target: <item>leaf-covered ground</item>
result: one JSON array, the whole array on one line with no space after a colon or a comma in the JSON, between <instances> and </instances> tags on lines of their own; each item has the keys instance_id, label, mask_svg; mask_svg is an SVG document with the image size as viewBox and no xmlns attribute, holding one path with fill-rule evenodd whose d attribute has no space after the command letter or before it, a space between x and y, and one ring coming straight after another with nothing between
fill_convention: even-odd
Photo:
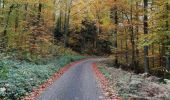
<instances>
[{"instance_id":1,"label":"leaf-covered ground","mask_svg":"<svg viewBox=\"0 0 170 100\"><path fill-rule=\"evenodd\" d=\"M81 56L62 56L54 59L46 60L38 64L28 62L24 61L20 61L9 59L0 60L0 99L9 100L18 100L23 96L28 93L30 93L33 89L38 87L39 85L43 83L56 72L61 68L67 64L73 61L84 58Z\"/></svg>"},{"instance_id":2,"label":"leaf-covered ground","mask_svg":"<svg viewBox=\"0 0 170 100\"><path fill-rule=\"evenodd\" d=\"M102 71L104 70L98 69L98 65L97 67L96 63L93 63L93 70L96 75L96 77L98 81L100 87L102 88L104 96L105 96L105 100L121 100L121 97L119 96L118 95L113 88L111 88L110 84L108 78L107 80L108 76L107 78L108 73L106 74L105 72L105 75Z\"/></svg>"},{"instance_id":3,"label":"leaf-covered ground","mask_svg":"<svg viewBox=\"0 0 170 100\"><path fill-rule=\"evenodd\" d=\"M134 99L137 100L170 100L170 80L166 79L166 84L161 82L160 83L160 79L154 76L146 77L145 74L139 74L139 75L129 72L125 71L121 69L114 68L113 66L110 66L108 60L104 61L102 61L97 64L100 70L103 74L108 80L108 84L111 86L107 86L110 88L114 90L114 92L115 92L121 96L123 100L129 100L127 99L134 100Z\"/></svg>"}]
</instances>

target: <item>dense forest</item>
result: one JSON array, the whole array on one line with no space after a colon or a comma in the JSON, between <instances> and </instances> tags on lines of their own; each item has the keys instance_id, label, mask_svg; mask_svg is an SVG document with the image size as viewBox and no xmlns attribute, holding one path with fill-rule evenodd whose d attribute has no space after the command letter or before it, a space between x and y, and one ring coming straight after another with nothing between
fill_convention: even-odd
<instances>
[{"instance_id":1,"label":"dense forest","mask_svg":"<svg viewBox=\"0 0 170 100\"><path fill-rule=\"evenodd\" d=\"M169 32L169 0L107 0L99 0L77 1L71 0L69 1L59 1L57 5L60 5L57 10L57 19L56 26L54 34L55 39L60 42L64 43L64 46L72 48L72 50L82 53L96 55L111 55L114 59L114 63L116 67L122 64L127 67L127 66L136 72L141 72L142 70L147 73L160 74L160 72L164 72L169 70L169 54L170 50L169 45L170 45Z\"/></svg>"},{"instance_id":2,"label":"dense forest","mask_svg":"<svg viewBox=\"0 0 170 100\"><path fill-rule=\"evenodd\" d=\"M70 61L63 61L67 62L58 66L62 66L75 59L80 59L86 56L101 56L113 58L113 63L115 67L119 67L139 73L146 73L166 78L169 77L170 65L170 0L0 0L0 81L0 88L2 87L14 77L8 77L13 74L12 70L16 70L17 73L18 64L27 63L25 66L29 65L30 62L34 68L45 63L48 67L47 59L50 60L55 58L61 62L66 59ZM18 91L19 96L26 92L21 89L21 91L11 88L8 98L19 98L13 92ZM0 97L7 97L1 90ZM52 72L48 75L43 77L49 77L53 72L54 68L51 68ZM45 65L42 70L46 71L47 69ZM21 73L14 76L23 75L22 71ZM30 91L29 87L27 87L26 91ZM42 81L37 83L42 84ZM64 56L66 58L60 59ZM31 69L30 72L35 70Z\"/></svg>"},{"instance_id":3,"label":"dense forest","mask_svg":"<svg viewBox=\"0 0 170 100\"><path fill-rule=\"evenodd\" d=\"M165 71L169 69L166 68L166 64L169 64L169 46L170 42L169 35L169 0L161 0L163 1L156 0L150 1L152 0L118 0L120 1L112 0L107 1L103 0L91 0L87 1L81 0L77 1L71 0L59 0L49 1L45 0L39 1L19 1L1 0L1 46L1 54L5 54L14 55L19 59L27 59L27 57L31 59L43 58L50 55L55 53L55 49L61 46L65 48L69 48L73 50L82 54L97 55L112 55L115 59L115 65L117 66L120 64L129 65L134 71L143 70L148 73L150 72Z\"/></svg>"}]
</instances>

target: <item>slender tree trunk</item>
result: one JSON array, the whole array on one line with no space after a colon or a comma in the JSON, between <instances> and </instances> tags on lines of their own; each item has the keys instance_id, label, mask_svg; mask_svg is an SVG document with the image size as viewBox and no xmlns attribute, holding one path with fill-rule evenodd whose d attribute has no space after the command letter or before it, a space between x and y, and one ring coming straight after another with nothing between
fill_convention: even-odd
<instances>
[{"instance_id":1,"label":"slender tree trunk","mask_svg":"<svg viewBox=\"0 0 170 100\"><path fill-rule=\"evenodd\" d=\"M2 6L1 7L2 4L2 0L0 0L0 9Z\"/></svg>"},{"instance_id":2,"label":"slender tree trunk","mask_svg":"<svg viewBox=\"0 0 170 100\"><path fill-rule=\"evenodd\" d=\"M152 56L153 54L152 61L152 66L154 69L155 65L155 58L154 53L155 55L155 51L154 48L155 50L154 45L153 43L152 48Z\"/></svg>"},{"instance_id":3,"label":"slender tree trunk","mask_svg":"<svg viewBox=\"0 0 170 100\"><path fill-rule=\"evenodd\" d=\"M19 25L19 22L18 24L19 21L19 9L18 11L19 7L18 9L19 5L17 4L16 12L15 25L15 31L16 33Z\"/></svg>"},{"instance_id":4,"label":"slender tree trunk","mask_svg":"<svg viewBox=\"0 0 170 100\"><path fill-rule=\"evenodd\" d=\"M144 34L148 34L148 12L147 14L148 10L147 12L148 8L148 0L144 0ZM144 69L145 73L149 73L149 62L148 55L149 47L148 46L144 46ZM144 41L147 42L147 40Z\"/></svg>"},{"instance_id":5,"label":"slender tree trunk","mask_svg":"<svg viewBox=\"0 0 170 100\"><path fill-rule=\"evenodd\" d=\"M28 5L29 4L25 4L24 7L25 13L24 17L25 15L24 20L25 22L27 18Z\"/></svg>"},{"instance_id":6,"label":"slender tree trunk","mask_svg":"<svg viewBox=\"0 0 170 100\"><path fill-rule=\"evenodd\" d=\"M62 11L60 10L59 23L59 32L62 33Z\"/></svg>"},{"instance_id":7,"label":"slender tree trunk","mask_svg":"<svg viewBox=\"0 0 170 100\"><path fill-rule=\"evenodd\" d=\"M170 0L167 0L166 4L165 5L165 18L166 24L165 25L166 29L164 30L168 31L169 29L169 19L168 21L169 17L169 5L168 1Z\"/></svg>"},{"instance_id":8,"label":"slender tree trunk","mask_svg":"<svg viewBox=\"0 0 170 100\"><path fill-rule=\"evenodd\" d=\"M170 54L166 56L166 67L167 71L169 71L170 73Z\"/></svg>"},{"instance_id":9,"label":"slender tree trunk","mask_svg":"<svg viewBox=\"0 0 170 100\"><path fill-rule=\"evenodd\" d=\"M129 60L128 55L128 48L129 50L128 45L128 39L127 30L126 32L126 52L125 56L126 60L126 64L130 63L129 62L129 61L128 58Z\"/></svg>"},{"instance_id":10,"label":"slender tree trunk","mask_svg":"<svg viewBox=\"0 0 170 100\"><path fill-rule=\"evenodd\" d=\"M122 52L123 50L123 39L121 39L120 42L120 47L121 51L120 60L123 60Z\"/></svg>"},{"instance_id":11,"label":"slender tree trunk","mask_svg":"<svg viewBox=\"0 0 170 100\"><path fill-rule=\"evenodd\" d=\"M67 45L67 29L66 31L67 24L66 26L67 20L67 12L65 12L65 16L63 17L65 17L64 22L64 46L66 49ZM66 9L67 11L67 7L66 5Z\"/></svg>"},{"instance_id":12,"label":"slender tree trunk","mask_svg":"<svg viewBox=\"0 0 170 100\"><path fill-rule=\"evenodd\" d=\"M162 66L162 62L161 51L161 45L159 45L159 66Z\"/></svg>"},{"instance_id":13,"label":"slender tree trunk","mask_svg":"<svg viewBox=\"0 0 170 100\"><path fill-rule=\"evenodd\" d=\"M18 33L19 21L19 4L16 4L15 13L16 14L15 17L15 32L19 34L19 38L18 36L19 40L18 38L17 43L16 45L18 50L21 51L22 41L21 37L22 35L19 31ZM21 54L21 52L17 53L20 54Z\"/></svg>"},{"instance_id":14,"label":"slender tree trunk","mask_svg":"<svg viewBox=\"0 0 170 100\"><path fill-rule=\"evenodd\" d=\"M37 22L39 23L41 19L42 6L42 4L40 2L38 6L38 11Z\"/></svg>"},{"instance_id":15,"label":"slender tree trunk","mask_svg":"<svg viewBox=\"0 0 170 100\"><path fill-rule=\"evenodd\" d=\"M65 26L64 30L65 28L64 37L64 47L67 47L68 45L68 36L69 28L70 16L71 10L72 0L68 0L67 3L66 9L65 20Z\"/></svg>"},{"instance_id":16,"label":"slender tree trunk","mask_svg":"<svg viewBox=\"0 0 170 100\"><path fill-rule=\"evenodd\" d=\"M3 0L2 3L2 8L5 8L5 0Z\"/></svg>"},{"instance_id":17,"label":"slender tree trunk","mask_svg":"<svg viewBox=\"0 0 170 100\"><path fill-rule=\"evenodd\" d=\"M27 13L28 9L28 4L25 4L24 7L24 19L25 23L27 21L28 11ZM24 50L28 50L27 41L27 40L22 33L22 38L24 42L25 48L24 46ZM28 29L28 26L26 26L24 30L25 31L29 30ZM24 33L24 32L23 31L23 33Z\"/></svg>"},{"instance_id":18,"label":"slender tree trunk","mask_svg":"<svg viewBox=\"0 0 170 100\"><path fill-rule=\"evenodd\" d=\"M136 47L136 56L135 60L136 58L136 64L135 62L136 66L135 64L137 70L138 70L139 64L139 51L138 47L139 35L138 37L139 33L139 27L137 23L136 28L136 42L137 40ZM136 2L136 11L137 9L136 16L136 20L138 23L139 19L138 8L138 2Z\"/></svg>"},{"instance_id":19,"label":"slender tree trunk","mask_svg":"<svg viewBox=\"0 0 170 100\"><path fill-rule=\"evenodd\" d=\"M117 50L118 46L117 39L117 29L118 21L118 17L117 6L114 10L115 14L114 15L114 19L116 27L114 31L114 37L115 35L114 39L115 37L114 41L115 53L115 64L114 62L115 66L119 67L118 66L118 55Z\"/></svg>"},{"instance_id":20,"label":"slender tree trunk","mask_svg":"<svg viewBox=\"0 0 170 100\"><path fill-rule=\"evenodd\" d=\"M100 16L98 14L99 13L101 12L97 12L97 16L98 23L97 28L97 32L95 36L95 44L94 48L97 48L98 44L98 36L100 33Z\"/></svg>"},{"instance_id":21,"label":"slender tree trunk","mask_svg":"<svg viewBox=\"0 0 170 100\"><path fill-rule=\"evenodd\" d=\"M1 54L3 50L1 49L3 49L2 42L1 33L0 35L0 52ZM2 0L0 0L0 10L2 10L1 7L2 9L2 2L3 4ZM4 20L0 20L0 23L4 22L2 21ZM3 14L1 11L0 12L0 14Z\"/></svg>"},{"instance_id":22,"label":"slender tree trunk","mask_svg":"<svg viewBox=\"0 0 170 100\"><path fill-rule=\"evenodd\" d=\"M167 52L167 53L165 61L166 65L165 64L166 69L165 72L164 71L164 76L166 79L166 76L165 76L167 72L166 71L167 70L169 73L170 71L170 51ZM166 15L166 31L169 31L169 14L168 16L169 12L169 2L168 1L170 0L167 0L166 3L165 7L166 5L165 9L167 10L165 11ZM168 47L165 47L165 53L166 51L167 50L168 50ZM169 37L165 38L168 40L169 40Z\"/></svg>"},{"instance_id":23,"label":"slender tree trunk","mask_svg":"<svg viewBox=\"0 0 170 100\"><path fill-rule=\"evenodd\" d=\"M6 20L4 29L3 34L3 40L2 38L3 43L3 47L6 52L6 48L8 43L7 44L8 40L7 35L7 30L9 23L10 16L12 11L14 7L14 5L13 3L10 7L9 11L7 15L7 19Z\"/></svg>"},{"instance_id":24,"label":"slender tree trunk","mask_svg":"<svg viewBox=\"0 0 170 100\"><path fill-rule=\"evenodd\" d=\"M131 22L131 27L130 25L131 33L131 37L132 51L132 62L131 63L133 68L131 68L135 71L136 70L135 63L135 46L134 35L133 22L133 5L132 7L133 3L132 5L132 0L131 1L131 20L130 18Z\"/></svg>"}]
</instances>

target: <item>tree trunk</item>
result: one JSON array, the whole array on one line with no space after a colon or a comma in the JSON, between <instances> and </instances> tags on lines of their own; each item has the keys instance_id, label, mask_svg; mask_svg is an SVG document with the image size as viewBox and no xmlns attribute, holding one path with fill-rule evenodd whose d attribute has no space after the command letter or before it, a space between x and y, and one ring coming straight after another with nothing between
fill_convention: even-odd
<instances>
[{"instance_id":1,"label":"tree trunk","mask_svg":"<svg viewBox=\"0 0 170 100\"><path fill-rule=\"evenodd\" d=\"M25 12L25 13L24 17L25 15L24 20L25 22L27 18L28 4L25 4L24 8Z\"/></svg>"},{"instance_id":2,"label":"tree trunk","mask_svg":"<svg viewBox=\"0 0 170 100\"><path fill-rule=\"evenodd\" d=\"M6 20L4 29L3 34L3 40L2 38L3 43L2 44L4 49L3 52L5 50L6 52L6 48L8 43L7 44L8 40L7 35L7 30L9 23L10 16L12 11L14 7L14 5L13 3L10 7L9 11L7 15L7 19Z\"/></svg>"},{"instance_id":3,"label":"tree trunk","mask_svg":"<svg viewBox=\"0 0 170 100\"><path fill-rule=\"evenodd\" d=\"M117 39L117 29L118 21L118 17L117 6L114 10L115 14L114 15L114 19L116 27L114 31L114 37L115 35L114 39L115 37L114 41L115 53L115 63L114 63L117 68L118 66L118 57L117 50L118 46Z\"/></svg>"},{"instance_id":4,"label":"tree trunk","mask_svg":"<svg viewBox=\"0 0 170 100\"><path fill-rule=\"evenodd\" d=\"M167 55L166 55L166 60L165 60L166 65L165 66L166 66L166 69L164 73L164 75L167 73L167 71L170 72L170 51L168 51L168 47L165 47L165 53L167 53ZM168 0L167 1L165 5L165 9L166 10L165 13L166 13L166 24L165 27L167 28L164 30L169 31L169 20L168 20L169 19L169 15L168 14L169 14L169 3ZM169 40L169 37L167 36L167 38L166 39ZM168 52L166 52L167 50ZM166 78L166 76L164 76ZM166 71L166 70L168 70Z\"/></svg>"},{"instance_id":5,"label":"tree trunk","mask_svg":"<svg viewBox=\"0 0 170 100\"><path fill-rule=\"evenodd\" d=\"M41 19L42 6L41 2L40 4L39 2L38 11L37 21L38 25Z\"/></svg>"},{"instance_id":6,"label":"tree trunk","mask_svg":"<svg viewBox=\"0 0 170 100\"><path fill-rule=\"evenodd\" d=\"M131 20L130 18L131 22L130 21L131 25L130 27L131 31L131 37L132 51L132 59L131 63L133 68L131 68L135 71L136 70L135 63L135 46L134 35L133 22L133 11L132 0L131 1Z\"/></svg>"},{"instance_id":7,"label":"tree trunk","mask_svg":"<svg viewBox=\"0 0 170 100\"><path fill-rule=\"evenodd\" d=\"M137 40L136 47L136 59L135 57L136 60L135 65L137 70L138 70L139 64L139 53L138 44L137 44L139 41L139 35L138 37L139 33L139 27L137 23L136 28L136 42ZM137 9L136 16L136 21L139 21L138 6L138 2L136 2L136 11Z\"/></svg>"},{"instance_id":8,"label":"tree trunk","mask_svg":"<svg viewBox=\"0 0 170 100\"><path fill-rule=\"evenodd\" d=\"M148 10L147 12L148 8L148 0L144 0L144 34L148 34L148 14L147 16L148 12L147 14ZM148 53L149 49L148 46L144 46L144 69L145 73L149 73L149 64ZM144 41L147 42L147 40Z\"/></svg>"},{"instance_id":9,"label":"tree trunk","mask_svg":"<svg viewBox=\"0 0 170 100\"><path fill-rule=\"evenodd\" d=\"M155 49L154 51L155 47L154 49L154 44L152 44L152 57L153 55L152 60L152 66L154 69L155 65L155 58L154 53L155 55Z\"/></svg>"},{"instance_id":10,"label":"tree trunk","mask_svg":"<svg viewBox=\"0 0 170 100\"><path fill-rule=\"evenodd\" d=\"M18 20L19 22L19 7L18 9L19 5L17 4L16 12L15 25L15 31L16 33L19 25Z\"/></svg>"},{"instance_id":11,"label":"tree trunk","mask_svg":"<svg viewBox=\"0 0 170 100\"><path fill-rule=\"evenodd\" d=\"M3 0L2 3L2 8L5 8L5 0Z\"/></svg>"},{"instance_id":12,"label":"tree trunk","mask_svg":"<svg viewBox=\"0 0 170 100\"><path fill-rule=\"evenodd\" d=\"M129 61L128 58L129 60L128 55L128 48L129 50L128 45L128 39L127 30L126 33L126 54L125 52L126 64L130 63L129 62Z\"/></svg>"},{"instance_id":13,"label":"tree trunk","mask_svg":"<svg viewBox=\"0 0 170 100\"><path fill-rule=\"evenodd\" d=\"M70 16L71 10L72 0L68 0L67 3L66 10L65 19L65 23L64 27L65 25L64 30L65 28L64 33L64 47L68 47L68 36L69 28Z\"/></svg>"},{"instance_id":14,"label":"tree trunk","mask_svg":"<svg viewBox=\"0 0 170 100\"><path fill-rule=\"evenodd\" d=\"M2 4L2 0L0 0L0 9L2 6L1 7Z\"/></svg>"}]
</instances>

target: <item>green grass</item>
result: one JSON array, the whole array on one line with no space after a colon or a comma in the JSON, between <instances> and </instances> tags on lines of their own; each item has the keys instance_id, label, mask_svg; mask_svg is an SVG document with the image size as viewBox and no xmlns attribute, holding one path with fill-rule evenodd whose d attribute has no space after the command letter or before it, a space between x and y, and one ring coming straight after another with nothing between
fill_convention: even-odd
<instances>
[{"instance_id":1,"label":"green grass","mask_svg":"<svg viewBox=\"0 0 170 100\"><path fill-rule=\"evenodd\" d=\"M37 87L49 78L57 71L65 65L71 62L84 58L85 57L80 56L76 56L66 55L68 56L63 56L57 57L59 58L45 60L41 62L40 60L39 63L34 63L23 61L12 60L8 59L0 60L0 100L18 100L27 93L31 92L33 88L35 88Z\"/></svg>"},{"instance_id":2,"label":"green grass","mask_svg":"<svg viewBox=\"0 0 170 100\"><path fill-rule=\"evenodd\" d=\"M112 79L110 73L103 67L99 67L99 69L103 74L106 78L111 79Z\"/></svg>"}]
</instances>

